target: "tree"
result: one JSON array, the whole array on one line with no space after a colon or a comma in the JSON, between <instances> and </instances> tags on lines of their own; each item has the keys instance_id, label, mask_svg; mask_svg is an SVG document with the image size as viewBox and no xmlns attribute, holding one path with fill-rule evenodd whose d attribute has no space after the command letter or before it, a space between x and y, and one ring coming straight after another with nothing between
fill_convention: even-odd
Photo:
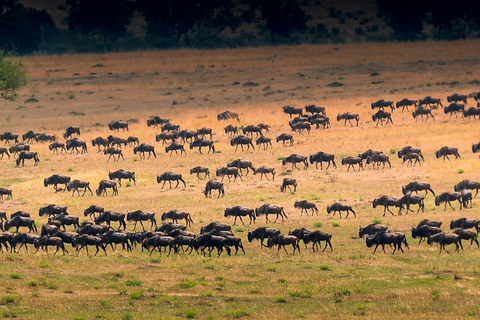
<instances>
[{"instance_id":1,"label":"tree","mask_svg":"<svg viewBox=\"0 0 480 320\"><path fill-rule=\"evenodd\" d=\"M107 39L114 41L126 34L127 28L130 23L134 13L134 3L129 0L67 0L66 2L69 7L67 20L69 29L83 34L89 37L98 35L103 38L105 52L107 48Z\"/></svg>"},{"instance_id":2,"label":"tree","mask_svg":"<svg viewBox=\"0 0 480 320\"><path fill-rule=\"evenodd\" d=\"M423 22L426 17L428 6L428 0L377 0L378 6L377 16L384 18L387 24L391 26L397 39L404 40L416 40L418 36L423 30Z\"/></svg>"},{"instance_id":3,"label":"tree","mask_svg":"<svg viewBox=\"0 0 480 320\"><path fill-rule=\"evenodd\" d=\"M310 19L301 8L299 1L295 0L251 0L248 11L243 13L243 17L246 21L251 22L257 19L265 20L265 27L270 33L272 44L276 45L276 34L288 38L294 31L305 32L306 30L306 22Z\"/></svg>"},{"instance_id":4,"label":"tree","mask_svg":"<svg viewBox=\"0 0 480 320\"><path fill-rule=\"evenodd\" d=\"M20 60L15 62L14 62L9 59L7 59L8 55L4 51L0 51L0 95L5 99L13 97L16 95L16 91L27 84L26 70L24 66Z\"/></svg>"}]
</instances>

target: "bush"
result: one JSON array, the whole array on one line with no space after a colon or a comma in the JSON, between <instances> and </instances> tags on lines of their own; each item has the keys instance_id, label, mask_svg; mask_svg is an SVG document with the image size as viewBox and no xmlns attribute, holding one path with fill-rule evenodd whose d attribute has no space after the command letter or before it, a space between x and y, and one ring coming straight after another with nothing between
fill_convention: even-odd
<instances>
[{"instance_id":1,"label":"bush","mask_svg":"<svg viewBox=\"0 0 480 320\"><path fill-rule=\"evenodd\" d=\"M12 98L16 95L16 91L27 84L27 72L21 61L16 62L12 62L5 59L9 56L5 52L0 50L0 94L4 99Z\"/></svg>"}]
</instances>

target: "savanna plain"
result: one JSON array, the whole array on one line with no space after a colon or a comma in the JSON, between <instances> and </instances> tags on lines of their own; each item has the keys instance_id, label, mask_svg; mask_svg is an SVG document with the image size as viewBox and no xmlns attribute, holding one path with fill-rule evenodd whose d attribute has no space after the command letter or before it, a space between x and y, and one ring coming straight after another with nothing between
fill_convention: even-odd
<instances>
[{"instance_id":1,"label":"savanna plain","mask_svg":"<svg viewBox=\"0 0 480 320\"><path fill-rule=\"evenodd\" d=\"M267 223L285 233L299 227L318 229L332 234L333 251L315 252L300 243L301 253L260 247L259 241L247 241L247 232L267 224L262 216L253 225L237 223L231 230L243 239L246 254L213 256L181 253L168 256L154 252L151 257L138 246L131 252L107 249L108 256L77 253L69 244L65 255L33 251L0 252L0 316L7 318L81 319L224 318L282 319L303 318L349 318L358 317L378 319L429 318L476 318L480 313L480 249L464 242L464 251L439 254L439 248L412 240L410 229L424 218L443 221L442 230L449 232L450 220L462 217L480 219L478 196L473 199L473 208L453 209L435 206L432 194L425 197L425 212L415 212L383 216L383 208L372 209L373 198L383 195L400 197L402 186L411 181L429 182L436 193L453 190L453 186L464 179L479 180L479 157L470 147L479 141L479 122L444 114L441 108L433 110L435 120L415 121L410 111L395 110L392 115L393 125L376 126L370 104L377 100L419 99L431 94L447 105L446 96L456 92L469 95L467 107L476 105L472 94L479 91L480 73L479 41L307 46L201 51L194 50L23 57L31 82L19 92L16 100L0 103L0 131L22 134L30 130L55 134L62 143L64 130L71 125L80 127L81 137L88 142L88 154L52 154L46 143L31 143L31 150L39 152L40 162L36 168L28 159L22 168L6 157L0 160L0 186L14 190L12 198L0 200L0 209L10 214L18 210L29 212L39 227L48 220L38 215L39 208L49 204L66 205L69 213L84 219L83 210L93 204L118 212L141 210L155 212L159 223L162 212L176 208L191 213L194 223L190 230L198 234L201 227L215 220L233 225L233 219L223 217L225 208L237 205L253 208L269 203L283 206L288 216L285 222ZM216 151L213 155L186 147L187 155L165 154L165 146L154 140L160 129L145 125L150 116L164 116L184 129L212 128ZM207 198L202 194L206 181L189 174L190 168L200 165L209 167L214 179L216 169L239 157L252 161L254 166L272 166L278 171L274 181L250 174L235 182L225 179L225 198ZM55 173L89 181L93 189L114 170L121 169L136 171L137 185L123 183L117 196L96 197L88 192L82 197L44 187L43 179ZM294 145L287 148L276 142L266 150L235 151L223 129L229 123L242 126L264 122L272 127L266 135L274 140L282 132L294 134ZM141 142L155 144L157 158L142 159L129 147L124 148L125 160L107 162L107 157L89 144L93 138L112 134L120 137L137 136ZM378 250L375 256L358 235L359 227L375 222L385 224L392 230L405 232L410 247L404 253ZM311 103L324 106L332 128L301 134L291 132L283 105L302 107ZM392 168L347 172L340 158L359 154L371 148L389 154ZM297 170L281 164L281 159L293 153L309 155L319 151L334 153L338 168ZM426 161L414 167L402 164L395 151L407 145L421 148ZM182 174L187 187L162 189L155 176L168 170ZM358 217L328 216L326 207L337 201L354 207ZM293 202L304 199L316 203L319 215L301 215ZM443 146L457 147L462 158L443 161L433 154ZM359 127L335 121L337 114L348 111L360 114ZM297 178L297 192L279 192L283 177ZM218 122L215 115L226 110L238 113L240 121ZM107 124L113 120L129 121L129 131L111 132ZM127 230L133 231L133 223L127 223ZM38 102L25 102L34 97Z\"/></svg>"}]
</instances>

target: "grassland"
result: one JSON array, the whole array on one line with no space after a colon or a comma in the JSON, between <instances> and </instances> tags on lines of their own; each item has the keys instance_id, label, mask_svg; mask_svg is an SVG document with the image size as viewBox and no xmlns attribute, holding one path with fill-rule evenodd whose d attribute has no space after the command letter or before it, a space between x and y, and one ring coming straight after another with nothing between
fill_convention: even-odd
<instances>
[{"instance_id":1,"label":"grassland","mask_svg":"<svg viewBox=\"0 0 480 320\"><path fill-rule=\"evenodd\" d=\"M115 119L130 120L130 131L116 134L121 137L138 136L141 142L156 143L157 159L142 160L127 147L124 161L106 163L106 156L90 146L87 154L52 155L45 144L32 144L32 149L39 152L41 162L37 168L27 161L24 167L15 167L12 159L0 159L1 186L13 189L13 199L0 200L0 209L11 213L17 210L30 212L39 225L47 220L38 216L38 208L51 203L67 205L71 214L82 216L85 208L95 203L115 212L140 209L161 213L176 208L191 212L194 223L193 232L212 220L233 223L222 216L224 208L234 205L257 207L266 202L282 205L288 214L287 222L273 225L285 233L298 227L318 228L333 234L334 252L315 253L303 248L300 255L289 256L247 241L247 231L265 225L262 218L252 225L234 227L234 232L244 239L247 255L212 257L181 254L168 257L154 253L151 258L138 248L131 253L108 250L108 256L73 255L57 256L30 252L0 254L0 315L4 317L59 319L244 318L261 319L357 317L402 319L413 316L419 318L476 318L479 313L480 292L478 248L466 248L458 254L438 254L438 247L418 246L410 236L410 228L424 218L442 220L447 231L450 219L464 217L479 218L479 205L475 198L472 209L443 211L443 207L435 207L433 196L427 195L424 213L382 217L382 209L372 209L371 200L383 194L399 196L401 186L413 180L429 182L437 193L453 189L453 185L464 179L478 179L478 155L471 153L471 144L478 142L478 123L461 118L449 118L440 110L434 110L436 121L415 122L410 113L396 110L393 115L394 126L376 127L371 118L370 103L378 99L422 98L428 94L446 101L446 96L454 92L469 94L478 91L479 75L478 41L455 42L283 47L233 50L144 52L91 55L36 56L23 59L32 80L14 102L8 101L0 107L0 130L22 134L29 130L52 133L60 137L68 125L80 125L84 140L111 134L106 123ZM235 152L216 117L217 113L228 110L240 113L240 125L266 123L273 127L268 136L273 138L282 132L289 132L288 117L280 110L283 105L304 106L311 103L324 105L332 122L332 129L312 131L310 135L295 135L295 147L285 148L277 144L265 151ZM187 156L169 156L155 139L156 130L145 126L151 114L166 117L186 128L213 127L217 153L201 155L187 148ZM258 175L245 177L244 182L226 183L226 197L206 199L201 193L205 183L188 174L191 167L204 164L213 170L238 157L251 160L255 166L270 165L278 169L275 181L259 180ZM118 197L76 197L44 187L42 179L56 173L90 181L93 186L118 167L135 171L138 184L120 188ZM406 145L421 147L425 155L425 163L414 168L403 166L395 154L391 154L392 169L349 172L338 163L343 156L355 155L370 148L390 153ZM406 233L410 249L395 255L372 252L358 236L358 226L370 224L375 220ZM320 150L336 154L339 169L300 171L281 166L280 159L293 153L306 155ZM183 173L188 187L162 190L154 179L165 170ZM335 200L352 205L359 214L357 219L327 216L325 208ZM303 216L292 207L296 198L315 202L320 209L319 216ZM434 151L445 145L458 147L462 159L442 162L434 157ZM335 121L337 113L346 111L360 113L360 127L351 127ZM299 186L296 193L282 194L279 189L283 176L296 177ZM38 99L39 103L24 103L31 97ZM335 81L344 85L336 87L327 86Z\"/></svg>"}]
</instances>

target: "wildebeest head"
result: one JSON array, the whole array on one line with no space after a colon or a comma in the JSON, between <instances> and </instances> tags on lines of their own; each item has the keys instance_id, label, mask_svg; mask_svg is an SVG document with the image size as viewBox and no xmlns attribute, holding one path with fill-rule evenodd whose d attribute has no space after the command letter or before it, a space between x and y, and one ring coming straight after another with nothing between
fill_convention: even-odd
<instances>
[{"instance_id":1,"label":"wildebeest head","mask_svg":"<svg viewBox=\"0 0 480 320\"><path fill-rule=\"evenodd\" d=\"M373 235L366 238L366 243L367 247L370 247L374 245L375 243L375 241L376 235Z\"/></svg>"},{"instance_id":2,"label":"wildebeest head","mask_svg":"<svg viewBox=\"0 0 480 320\"><path fill-rule=\"evenodd\" d=\"M440 158L441 156L440 151L436 151L435 155L436 153L436 158Z\"/></svg>"},{"instance_id":3,"label":"wildebeest head","mask_svg":"<svg viewBox=\"0 0 480 320\"><path fill-rule=\"evenodd\" d=\"M440 202L440 198L438 195L435 199L435 205L438 206L440 205L441 201Z\"/></svg>"},{"instance_id":4,"label":"wildebeest head","mask_svg":"<svg viewBox=\"0 0 480 320\"><path fill-rule=\"evenodd\" d=\"M327 206L327 213L330 214L331 210L331 206Z\"/></svg>"}]
</instances>

